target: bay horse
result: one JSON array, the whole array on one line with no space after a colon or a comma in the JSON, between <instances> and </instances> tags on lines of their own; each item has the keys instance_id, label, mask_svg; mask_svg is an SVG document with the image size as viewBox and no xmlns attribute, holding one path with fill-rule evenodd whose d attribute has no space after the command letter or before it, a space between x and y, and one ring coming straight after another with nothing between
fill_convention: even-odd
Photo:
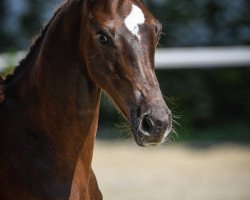
<instances>
[{"instance_id":1,"label":"bay horse","mask_svg":"<svg viewBox=\"0 0 250 200\"><path fill-rule=\"evenodd\" d=\"M61 5L35 42L26 57L20 63L13 73L0 83L0 200L98 200L103 199L91 165L98 120L101 90L105 92L113 101L129 123L136 143L141 146L155 145L163 142L165 137L170 133L172 124L171 113L163 99L154 70L154 57L155 49L161 33L161 25L155 17L149 11L141 0L68 0Z\"/></svg>"}]
</instances>

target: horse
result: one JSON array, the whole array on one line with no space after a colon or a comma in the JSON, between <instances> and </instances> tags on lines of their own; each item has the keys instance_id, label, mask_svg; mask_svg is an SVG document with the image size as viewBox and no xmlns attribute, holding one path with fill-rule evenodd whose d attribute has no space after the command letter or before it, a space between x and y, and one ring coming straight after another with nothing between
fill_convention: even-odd
<instances>
[{"instance_id":1,"label":"horse","mask_svg":"<svg viewBox=\"0 0 250 200\"><path fill-rule=\"evenodd\" d=\"M91 165L98 122L100 99L101 92L105 92L115 104L122 114L127 120L133 134L135 142L140 146L156 145L163 142L172 129L172 120L171 113L164 100L154 70L154 54L162 29L160 22L152 15L144 3L140 0L67 0L60 6L31 47L26 57L21 61L12 74L6 77L0 84L0 200L99 200L103 198Z\"/></svg>"}]
</instances>

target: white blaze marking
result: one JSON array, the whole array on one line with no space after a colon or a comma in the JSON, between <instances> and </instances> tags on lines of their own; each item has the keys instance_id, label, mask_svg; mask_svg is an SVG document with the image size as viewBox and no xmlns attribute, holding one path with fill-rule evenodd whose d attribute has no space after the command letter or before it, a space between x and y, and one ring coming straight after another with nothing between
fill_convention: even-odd
<instances>
[{"instance_id":1,"label":"white blaze marking","mask_svg":"<svg viewBox=\"0 0 250 200\"><path fill-rule=\"evenodd\" d=\"M140 41L139 29L139 25L143 24L145 22L145 18L143 13L141 9L137 6L136 5L132 5L132 8L130 14L126 17L125 21L124 21L127 28L133 35L137 36Z\"/></svg>"}]
</instances>

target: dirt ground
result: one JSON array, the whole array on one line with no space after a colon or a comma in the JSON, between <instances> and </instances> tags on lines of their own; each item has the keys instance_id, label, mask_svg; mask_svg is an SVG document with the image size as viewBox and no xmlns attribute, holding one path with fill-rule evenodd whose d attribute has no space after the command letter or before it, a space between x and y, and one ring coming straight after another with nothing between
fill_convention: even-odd
<instances>
[{"instance_id":1,"label":"dirt ground","mask_svg":"<svg viewBox=\"0 0 250 200\"><path fill-rule=\"evenodd\" d=\"M209 148L193 148L188 145L175 144L156 147L144 148L138 147L134 144L130 143L112 142L103 142L97 141L95 148L93 166L95 172L102 192L105 200L250 200L250 146L242 146L230 144L216 145Z\"/></svg>"}]
</instances>

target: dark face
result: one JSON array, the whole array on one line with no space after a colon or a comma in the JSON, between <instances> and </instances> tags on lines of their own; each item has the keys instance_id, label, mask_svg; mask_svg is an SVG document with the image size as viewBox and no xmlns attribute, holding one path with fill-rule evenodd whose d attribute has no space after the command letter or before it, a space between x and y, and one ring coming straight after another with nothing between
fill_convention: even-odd
<instances>
[{"instance_id":1,"label":"dark face","mask_svg":"<svg viewBox=\"0 0 250 200\"><path fill-rule=\"evenodd\" d=\"M140 0L101 0L97 0L91 3L90 1L85 2L85 9L82 13L88 13L83 21L87 28L82 30L84 47L83 54L90 76L110 97L130 123L135 140L139 146L144 146L162 143L171 130L172 126L171 112L166 105L163 99L154 70L154 59L155 49L161 33L161 25L151 14Z\"/></svg>"}]
</instances>

